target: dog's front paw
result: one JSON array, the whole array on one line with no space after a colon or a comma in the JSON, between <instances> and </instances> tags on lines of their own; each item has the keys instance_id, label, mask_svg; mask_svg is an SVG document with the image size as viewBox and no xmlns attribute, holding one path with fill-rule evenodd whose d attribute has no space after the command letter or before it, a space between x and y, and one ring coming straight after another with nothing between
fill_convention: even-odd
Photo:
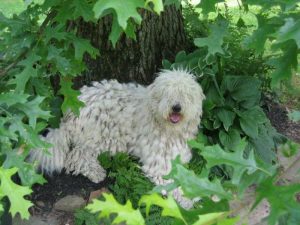
<instances>
[{"instance_id":1,"label":"dog's front paw","mask_svg":"<svg viewBox=\"0 0 300 225\"><path fill-rule=\"evenodd\" d=\"M92 169L91 167L88 172L83 174L85 176L91 181L95 183L98 183L104 180L106 176L106 172L99 164L95 164Z\"/></svg>"},{"instance_id":2,"label":"dog's front paw","mask_svg":"<svg viewBox=\"0 0 300 225\"><path fill-rule=\"evenodd\" d=\"M195 200L190 199L184 196L183 197L183 193L179 186L178 188L174 189L173 192L173 196L174 198L177 202L182 208L187 209L187 210L192 208L195 202Z\"/></svg>"}]
</instances>

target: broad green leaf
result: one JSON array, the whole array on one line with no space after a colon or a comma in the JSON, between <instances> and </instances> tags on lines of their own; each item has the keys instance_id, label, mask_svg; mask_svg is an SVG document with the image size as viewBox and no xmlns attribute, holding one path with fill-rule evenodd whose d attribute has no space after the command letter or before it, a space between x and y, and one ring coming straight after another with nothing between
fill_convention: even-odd
<instances>
[{"instance_id":1,"label":"broad green leaf","mask_svg":"<svg viewBox=\"0 0 300 225\"><path fill-rule=\"evenodd\" d=\"M69 108L75 115L79 115L80 112L80 108L84 106L84 103L79 100L78 97L80 95L80 91L79 91L72 89L72 81L67 78L65 79L60 81L61 88L59 91L64 97L64 101L62 105L62 109L63 113L67 113Z\"/></svg>"},{"instance_id":2,"label":"broad green leaf","mask_svg":"<svg viewBox=\"0 0 300 225\"><path fill-rule=\"evenodd\" d=\"M257 78L249 76L232 76L226 75L228 76L225 76L222 82L220 89L222 93L224 93L228 90L230 92L230 96L235 100L244 108L251 108L256 105L258 104L261 95L260 90L261 83Z\"/></svg>"},{"instance_id":3,"label":"broad green leaf","mask_svg":"<svg viewBox=\"0 0 300 225\"><path fill-rule=\"evenodd\" d=\"M35 129L34 129L30 126L26 124L23 123L23 116L17 115L15 115L13 119L13 123L10 124L8 128L9 131L13 133L19 133L20 137L21 137L22 141L24 141L28 147L35 148L46 148L51 147L51 145L41 140L38 132L40 131ZM36 127L38 127L38 122L37 125Z\"/></svg>"},{"instance_id":4,"label":"broad green leaf","mask_svg":"<svg viewBox=\"0 0 300 225\"><path fill-rule=\"evenodd\" d=\"M249 140L253 145L255 151L259 156L262 159L266 162L272 165L272 161L276 161L276 155L274 151L275 150L275 146L274 139L279 138L278 134L275 129L271 126L270 122L267 123L258 125L258 136L254 139L252 138Z\"/></svg>"},{"instance_id":5,"label":"broad green leaf","mask_svg":"<svg viewBox=\"0 0 300 225\"><path fill-rule=\"evenodd\" d=\"M19 93L23 93L25 89L27 83L31 77L36 77L37 75L37 69L34 67L36 62L42 58L33 52L31 52L27 57L27 58L19 62L18 65L26 67L20 73L15 75L15 79L9 81L10 84L16 84L16 86L15 91Z\"/></svg>"},{"instance_id":6,"label":"broad green leaf","mask_svg":"<svg viewBox=\"0 0 300 225\"><path fill-rule=\"evenodd\" d=\"M55 4L59 6L59 7L60 8L56 9L57 13L55 17L55 20L61 24L65 24L68 20L76 20L81 17L82 17L84 21L88 22L90 21L95 22L94 14L92 10L93 6L93 2L86 0L68 0L63 3L64 4Z\"/></svg>"},{"instance_id":7,"label":"broad green leaf","mask_svg":"<svg viewBox=\"0 0 300 225\"><path fill-rule=\"evenodd\" d=\"M226 218L228 214L228 212L220 212L218 213L210 213L202 215L199 215L199 220L196 222L192 224L194 225L236 225L239 220L239 217L231 218Z\"/></svg>"},{"instance_id":8,"label":"broad green leaf","mask_svg":"<svg viewBox=\"0 0 300 225\"><path fill-rule=\"evenodd\" d=\"M251 109L246 110L242 112L238 112L238 114L240 118L240 125L243 131L249 136L254 139L258 138L258 130L260 125L266 123L264 122L268 122L268 120L265 115L261 108L259 108L258 106Z\"/></svg>"},{"instance_id":9,"label":"broad green leaf","mask_svg":"<svg viewBox=\"0 0 300 225\"><path fill-rule=\"evenodd\" d=\"M10 213L14 216L18 213L19 213L22 219L29 219L30 214L29 214L28 210L33 204L29 201L24 198L24 196L29 195L32 191L29 187L23 186L18 185L13 182L11 178L18 170L17 168L5 169L2 167L0 167L0 178L1 182L0 189L0 196L2 197L7 196L10 202Z\"/></svg>"},{"instance_id":10,"label":"broad green leaf","mask_svg":"<svg viewBox=\"0 0 300 225\"><path fill-rule=\"evenodd\" d=\"M201 0L201 1L197 7L200 7L202 9L202 13L205 15L206 15L210 12L215 12L216 8L215 6L217 3L224 2L224 0Z\"/></svg>"},{"instance_id":11,"label":"broad green leaf","mask_svg":"<svg viewBox=\"0 0 300 225\"><path fill-rule=\"evenodd\" d=\"M141 16L140 15L137 10L139 8L144 8L145 2L142 0L135 0L127 1L126 4L126 10L124 10L124 2L117 0L98 0L94 6L93 10L97 19L100 18L108 13L108 12L113 11L116 13L114 14L117 18L118 23L122 28L124 30L126 29L127 25L129 19L132 18L134 19L136 23L140 24L142 20Z\"/></svg>"},{"instance_id":12,"label":"broad green leaf","mask_svg":"<svg viewBox=\"0 0 300 225\"><path fill-rule=\"evenodd\" d=\"M277 39L277 43L281 43L290 40L294 40L296 43L299 50L300 46L300 22L299 18L296 22L293 18L289 18L285 19L285 24L279 29Z\"/></svg>"},{"instance_id":13,"label":"broad green leaf","mask_svg":"<svg viewBox=\"0 0 300 225\"><path fill-rule=\"evenodd\" d=\"M33 128L35 128L36 124L38 118L46 119L50 118L50 113L49 111L45 111L40 108L40 104L43 102L44 98L44 97L37 96L36 98L24 104L17 104L16 106L17 108L25 113L29 119L29 125Z\"/></svg>"},{"instance_id":14,"label":"broad green leaf","mask_svg":"<svg viewBox=\"0 0 300 225\"><path fill-rule=\"evenodd\" d=\"M146 206L146 214L149 215L149 213L151 205L156 205L161 207L162 209L162 216L169 216L177 218L185 222L185 221L176 202L175 201L170 194L168 197L169 198L164 198L157 194L158 193L154 193L150 195L143 195L139 202L139 205L145 204Z\"/></svg>"},{"instance_id":15,"label":"broad green leaf","mask_svg":"<svg viewBox=\"0 0 300 225\"><path fill-rule=\"evenodd\" d=\"M37 174L36 172L36 168L34 168L33 164L25 162L25 156L23 155L18 154L16 150L11 150L13 151L9 151L5 154L6 158L3 164L4 169L5 168L10 168L14 167L18 168L18 174L21 180L22 184L22 185L31 187L34 183L44 184L46 181L41 174Z\"/></svg>"},{"instance_id":16,"label":"broad green leaf","mask_svg":"<svg viewBox=\"0 0 300 225\"><path fill-rule=\"evenodd\" d=\"M92 10L92 6L93 6L92 2L85 0L72 0L71 2L74 7L74 11L72 13L74 17L74 19L81 17L87 22L89 21L93 21L94 19L94 14Z\"/></svg>"},{"instance_id":17,"label":"broad green leaf","mask_svg":"<svg viewBox=\"0 0 300 225\"><path fill-rule=\"evenodd\" d=\"M71 70L70 59L69 59L62 55L62 54L64 50L62 49L57 48L53 45L49 45L51 46L48 46L48 53L47 60L50 60L54 62L57 69L61 74L65 76L69 74Z\"/></svg>"},{"instance_id":18,"label":"broad green leaf","mask_svg":"<svg viewBox=\"0 0 300 225\"><path fill-rule=\"evenodd\" d=\"M287 80L291 78L294 71L295 70L297 69L298 65L298 59L297 61L298 51L297 46L294 42L290 41L283 46L284 52L283 50L283 55L277 58L273 58L268 61L269 64L275 68L274 72L271 74L272 78L271 86L274 87L278 86L280 81L285 80Z\"/></svg>"},{"instance_id":19,"label":"broad green leaf","mask_svg":"<svg viewBox=\"0 0 300 225\"><path fill-rule=\"evenodd\" d=\"M276 25L267 20L267 18L263 16L259 15L256 15L258 22L258 28L249 36L244 39L243 44L244 45L249 48L255 49L256 53L259 54L263 53L265 49L265 44L268 39L273 36L276 30Z\"/></svg>"},{"instance_id":20,"label":"broad green leaf","mask_svg":"<svg viewBox=\"0 0 300 225\"><path fill-rule=\"evenodd\" d=\"M268 120L265 115L261 108L260 109L257 105L256 107L238 113L240 117L240 125L243 131L249 136L254 139L260 138L258 137L259 127L260 125L266 122L268 122Z\"/></svg>"},{"instance_id":21,"label":"broad green leaf","mask_svg":"<svg viewBox=\"0 0 300 225\"><path fill-rule=\"evenodd\" d=\"M94 48L90 43L90 41L82 38L74 38L72 44L74 45L75 51L75 59L81 61L85 52L89 53L92 58L95 58L99 53L98 49Z\"/></svg>"},{"instance_id":22,"label":"broad green leaf","mask_svg":"<svg viewBox=\"0 0 300 225\"><path fill-rule=\"evenodd\" d=\"M271 207L271 211L268 217L268 225L275 225L279 218L284 215L288 215L290 217L295 217L294 210L300 212L300 204L296 202L295 195L296 193L300 192L300 184L293 184L285 186L279 186L275 185L276 181L273 177L267 179L258 186L256 192L257 194L256 201L253 207L255 207L259 202L265 198L267 199Z\"/></svg>"},{"instance_id":23,"label":"broad green leaf","mask_svg":"<svg viewBox=\"0 0 300 225\"><path fill-rule=\"evenodd\" d=\"M258 136L258 124L256 122L255 118L251 117L247 117L245 116L240 118L240 125L242 129L245 133L247 135L254 139L256 139Z\"/></svg>"},{"instance_id":24,"label":"broad green leaf","mask_svg":"<svg viewBox=\"0 0 300 225\"><path fill-rule=\"evenodd\" d=\"M219 137L221 144L227 148L227 149L235 151L238 150L237 147L241 141L240 132L235 129L229 129L229 131L228 132L221 130L219 133Z\"/></svg>"},{"instance_id":25,"label":"broad green leaf","mask_svg":"<svg viewBox=\"0 0 300 225\"><path fill-rule=\"evenodd\" d=\"M186 168L179 164L176 164L174 170L172 169L171 173L167 176L173 179L182 189L184 193L184 195L190 198L210 196L212 195L216 195L221 198L224 199L231 199L231 197L230 193L226 192L223 188L219 180L210 181L207 177L199 177L192 171L186 169Z\"/></svg>"},{"instance_id":26,"label":"broad green leaf","mask_svg":"<svg viewBox=\"0 0 300 225\"><path fill-rule=\"evenodd\" d=\"M201 152L201 155L205 158L207 162L207 166L210 168L217 165L222 165L224 164L232 167L234 171L232 177L232 183L236 185L240 182L242 175L247 171L248 174L251 174L258 170L261 170L267 172L265 173L269 173L262 168L258 167L255 160L253 151L250 151L247 159L243 158L245 148L247 143L243 140L240 144L239 149L240 147L239 151L233 152L225 152L219 145L209 146L205 147L205 150Z\"/></svg>"},{"instance_id":27,"label":"broad green leaf","mask_svg":"<svg viewBox=\"0 0 300 225\"><path fill-rule=\"evenodd\" d=\"M110 214L117 214L112 223L113 224L119 224L123 222L126 222L126 224L139 225L145 224L144 218L142 216L139 210L136 210L132 208L132 203L128 200L125 205L122 205L116 201L112 194L109 194L103 193L104 201L96 200L95 200L90 204L86 207L90 212L95 213L99 212L100 210L99 217L102 218L109 218Z\"/></svg>"},{"instance_id":28,"label":"broad green leaf","mask_svg":"<svg viewBox=\"0 0 300 225\"><path fill-rule=\"evenodd\" d=\"M27 83L31 77L36 77L37 75L37 70L32 67L34 66L31 65L29 65L23 69L21 73L17 74L14 80L10 80L9 84L16 84L15 91L18 93L23 93L25 89Z\"/></svg>"},{"instance_id":29,"label":"broad green leaf","mask_svg":"<svg viewBox=\"0 0 300 225\"><path fill-rule=\"evenodd\" d=\"M47 26L44 31L43 34L45 38L44 37L44 42L47 44L50 40L55 39L59 41L66 39L68 36L67 37L67 32L65 32L65 28L66 29L64 24L58 24L55 26Z\"/></svg>"},{"instance_id":30,"label":"broad green leaf","mask_svg":"<svg viewBox=\"0 0 300 225\"><path fill-rule=\"evenodd\" d=\"M0 96L0 105L7 105L9 107L18 103L19 103L23 104L27 102L27 98L30 96L27 94L21 94L13 92L8 92L6 93L1 93Z\"/></svg>"},{"instance_id":31,"label":"broad green leaf","mask_svg":"<svg viewBox=\"0 0 300 225\"><path fill-rule=\"evenodd\" d=\"M205 47L205 45L208 49L208 56L210 55L214 55L218 53L220 54L224 54L224 50L222 49L223 41L224 38L227 34L228 26L228 22L225 20L221 19L216 23L210 26L210 33L208 37L202 38L197 38L194 40L194 44L199 47Z\"/></svg>"},{"instance_id":32,"label":"broad green leaf","mask_svg":"<svg viewBox=\"0 0 300 225\"><path fill-rule=\"evenodd\" d=\"M109 38L109 39L112 43L113 47L115 47L117 42L118 42L119 38L123 31L122 27L118 24L118 22L116 18L116 15L113 19L111 33L110 31Z\"/></svg>"},{"instance_id":33,"label":"broad green leaf","mask_svg":"<svg viewBox=\"0 0 300 225\"><path fill-rule=\"evenodd\" d=\"M200 206L193 209L186 210L182 209L181 212L183 216L186 220L188 224L192 224L199 220L199 216L212 213L221 213L225 211L229 211L230 209L229 205L228 200L220 200L219 202L215 202L210 198L212 197L205 197L200 199L202 200L196 204L200 205Z\"/></svg>"},{"instance_id":34,"label":"broad green leaf","mask_svg":"<svg viewBox=\"0 0 300 225\"><path fill-rule=\"evenodd\" d=\"M229 110L222 108L218 110L217 111L217 115L220 120L221 120L226 131L230 130L229 129L232 125L236 115L235 113Z\"/></svg>"},{"instance_id":35,"label":"broad green leaf","mask_svg":"<svg viewBox=\"0 0 300 225\"><path fill-rule=\"evenodd\" d=\"M197 142L199 141L194 140L190 140L189 139L188 144L190 148L194 148L200 150L204 149L204 144L202 143Z\"/></svg>"}]
</instances>

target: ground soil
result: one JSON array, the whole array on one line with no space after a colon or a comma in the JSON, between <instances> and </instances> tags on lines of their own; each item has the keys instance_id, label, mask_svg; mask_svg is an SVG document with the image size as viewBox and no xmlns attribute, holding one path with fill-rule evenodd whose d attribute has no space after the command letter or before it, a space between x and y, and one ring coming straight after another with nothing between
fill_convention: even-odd
<instances>
[{"instance_id":1,"label":"ground soil","mask_svg":"<svg viewBox=\"0 0 300 225\"><path fill-rule=\"evenodd\" d=\"M89 196L92 191L101 189L103 187L107 187L108 183L108 180L104 180L104 181L97 184L92 182L88 179L82 175L74 176L63 173L61 174L56 174L50 177L46 176L47 183L43 185L37 185L33 186L33 194L31 195L31 199L34 203L38 203L43 202L46 210L46 209L51 210L54 203L58 200L68 195L77 195L82 197L87 200Z\"/></svg>"},{"instance_id":2,"label":"ground soil","mask_svg":"<svg viewBox=\"0 0 300 225\"><path fill-rule=\"evenodd\" d=\"M300 143L300 123L295 123L289 120L288 116L288 112L290 109L286 106L281 105L272 101L268 99L266 99L264 107L266 113L272 124L276 129L278 132L284 135L290 139L296 142Z\"/></svg>"},{"instance_id":3,"label":"ground soil","mask_svg":"<svg viewBox=\"0 0 300 225\"><path fill-rule=\"evenodd\" d=\"M108 179L98 184L92 183L86 178L82 176L73 176L64 174L57 174L50 177L46 177L48 183L41 185L35 185L33 188L33 194L31 195L31 199L35 205L35 206L31 208L31 213L34 215L41 215L47 213L53 213L53 206L56 201L63 197L67 195L77 195L82 197L87 201L89 197L89 194L93 191L101 189L103 187L107 187L109 183ZM294 123L289 120L287 114L287 109L283 106L273 102L269 100L265 100L266 104L264 105L265 111L271 122L274 127L281 133L287 137L295 141L300 143L300 123ZM72 214L68 213L56 212L60 213L60 217L61 225L66 223L70 225L74 224L74 219Z\"/></svg>"}]
</instances>

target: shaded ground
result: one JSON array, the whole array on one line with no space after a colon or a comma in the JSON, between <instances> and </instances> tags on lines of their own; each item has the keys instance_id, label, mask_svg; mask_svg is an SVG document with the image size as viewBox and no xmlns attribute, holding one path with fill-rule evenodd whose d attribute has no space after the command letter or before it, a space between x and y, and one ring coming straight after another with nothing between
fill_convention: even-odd
<instances>
[{"instance_id":1,"label":"shaded ground","mask_svg":"<svg viewBox=\"0 0 300 225\"><path fill-rule=\"evenodd\" d=\"M73 213L55 210L53 206L58 200L68 195L74 195L82 197L87 203L90 193L103 187L107 187L110 181L106 180L98 184L93 183L83 176L72 176L64 174L60 174L52 177L46 177L48 183L44 185L35 185L33 188L34 192L31 197L31 199L35 205L35 206L31 208L31 214L34 215L30 221L25 223L19 220L15 220L13 224L18 225L45 225L74 225L74 218ZM269 118L272 124L277 130L279 132L293 140L300 143L300 123L294 123L289 121L286 108L269 100L266 100L265 111ZM262 218L266 216L269 211L267 203L263 203L259 209L254 212L253 217ZM254 221L250 224L257 224Z\"/></svg>"},{"instance_id":2,"label":"shaded ground","mask_svg":"<svg viewBox=\"0 0 300 225\"><path fill-rule=\"evenodd\" d=\"M105 180L99 184L95 184L85 177L81 175L76 176L72 176L62 173L64 174L57 174L51 177L45 177L48 182L43 185L37 185L33 186L34 193L31 197L31 201L35 202L34 203L43 201L45 204L45 208L51 209L54 203L58 200L68 195L77 195L82 197L87 200L91 192L100 189L108 185L108 180Z\"/></svg>"},{"instance_id":3,"label":"shaded ground","mask_svg":"<svg viewBox=\"0 0 300 225\"><path fill-rule=\"evenodd\" d=\"M294 141L300 143L300 123L295 123L289 120L288 117L288 108L277 103L272 102L272 101L267 99L264 107L265 111L271 122L278 132L284 135Z\"/></svg>"}]
</instances>

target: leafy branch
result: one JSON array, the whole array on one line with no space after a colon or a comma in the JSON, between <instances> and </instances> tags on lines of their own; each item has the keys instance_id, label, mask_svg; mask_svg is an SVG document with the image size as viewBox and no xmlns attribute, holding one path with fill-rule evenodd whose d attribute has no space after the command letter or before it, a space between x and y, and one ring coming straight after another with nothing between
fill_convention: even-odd
<instances>
[{"instance_id":1,"label":"leafy branch","mask_svg":"<svg viewBox=\"0 0 300 225\"><path fill-rule=\"evenodd\" d=\"M53 9L52 11L49 12L41 25L38 32L37 33L37 39L35 42L31 43L31 46L23 51L15 60L15 61L10 64L0 71L0 77L7 75L7 73L17 65L20 61L24 59L28 53L29 52L38 44L40 38L39 38L43 33L46 27L49 23L55 17L56 13Z\"/></svg>"}]
</instances>

